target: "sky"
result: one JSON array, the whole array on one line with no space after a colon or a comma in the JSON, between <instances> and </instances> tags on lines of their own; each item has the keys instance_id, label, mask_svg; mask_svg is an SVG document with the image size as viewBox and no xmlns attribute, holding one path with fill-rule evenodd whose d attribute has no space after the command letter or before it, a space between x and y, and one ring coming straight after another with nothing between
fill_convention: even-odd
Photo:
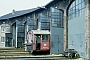
<instances>
[{"instance_id":1,"label":"sky","mask_svg":"<svg viewBox=\"0 0 90 60\"><path fill-rule=\"evenodd\" d=\"M38 7L44 6L50 2L51 1L53 0L0 0L0 16L2 16L6 14L11 13L13 9L16 11L29 9L34 8L40 6Z\"/></svg>"}]
</instances>

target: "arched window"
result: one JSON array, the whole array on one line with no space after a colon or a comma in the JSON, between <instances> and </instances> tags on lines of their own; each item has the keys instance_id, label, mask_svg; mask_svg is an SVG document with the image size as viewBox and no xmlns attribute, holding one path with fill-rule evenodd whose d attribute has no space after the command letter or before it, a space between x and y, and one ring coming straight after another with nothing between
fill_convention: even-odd
<instances>
[{"instance_id":1,"label":"arched window","mask_svg":"<svg viewBox=\"0 0 90 60\"><path fill-rule=\"evenodd\" d=\"M63 10L55 8L50 9L52 10L51 13L52 23L52 27L56 27L59 28L63 27L63 17L64 19L63 14Z\"/></svg>"},{"instance_id":2,"label":"arched window","mask_svg":"<svg viewBox=\"0 0 90 60\"><path fill-rule=\"evenodd\" d=\"M85 9L85 0L77 0L73 1L73 2L70 6L68 10L68 18L69 20L82 15L84 14L84 9L85 11L84 7Z\"/></svg>"}]
</instances>

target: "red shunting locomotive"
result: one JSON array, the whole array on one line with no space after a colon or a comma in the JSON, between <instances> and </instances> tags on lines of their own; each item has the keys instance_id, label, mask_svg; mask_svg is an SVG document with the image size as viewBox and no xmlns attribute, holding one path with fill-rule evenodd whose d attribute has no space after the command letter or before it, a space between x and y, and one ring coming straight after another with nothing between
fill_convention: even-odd
<instances>
[{"instance_id":1,"label":"red shunting locomotive","mask_svg":"<svg viewBox=\"0 0 90 60\"><path fill-rule=\"evenodd\" d=\"M30 53L39 52L49 52L50 50L50 31L48 30L30 30L29 32L31 33L28 33L32 35L32 52ZM30 35L29 36L30 38Z\"/></svg>"}]
</instances>

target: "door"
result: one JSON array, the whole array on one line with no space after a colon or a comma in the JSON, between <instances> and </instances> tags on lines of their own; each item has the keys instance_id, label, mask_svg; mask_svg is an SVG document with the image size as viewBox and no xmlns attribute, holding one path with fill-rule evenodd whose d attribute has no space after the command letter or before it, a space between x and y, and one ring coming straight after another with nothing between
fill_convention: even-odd
<instances>
[{"instance_id":1,"label":"door","mask_svg":"<svg viewBox=\"0 0 90 60\"><path fill-rule=\"evenodd\" d=\"M12 37L11 33L6 33L5 36L6 36L5 43L5 47L12 47Z\"/></svg>"},{"instance_id":2,"label":"door","mask_svg":"<svg viewBox=\"0 0 90 60\"><path fill-rule=\"evenodd\" d=\"M85 19L84 15L77 17L70 20L68 20L68 49L75 49L77 52L78 50L78 52L82 58L84 56L85 46L84 48L85 44L85 39L84 35L85 37L84 31L85 33L85 26L84 28L85 24ZM78 48L78 49L77 50L77 48Z\"/></svg>"},{"instance_id":3,"label":"door","mask_svg":"<svg viewBox=\"0 0 90 60\"><path fill-rule=\"evenodd\" d=\"M51 46L51 53L58 53L59 44L58 43L58 36L56 35L52 35Z\"/></svg>"},{"instance_id":4,"label":"door","mask_svg":"<svg viewBox=\"0 0 90 60\"><path fill-rule=\"evenodd\" d=\"M55 8L51 8L51 17L50 24L51 36L51 40L50 53L53 54L62 53L63 51L63 44L64 46L63 41L63 12L62 11Z\"/></svg>"}]
</instances>

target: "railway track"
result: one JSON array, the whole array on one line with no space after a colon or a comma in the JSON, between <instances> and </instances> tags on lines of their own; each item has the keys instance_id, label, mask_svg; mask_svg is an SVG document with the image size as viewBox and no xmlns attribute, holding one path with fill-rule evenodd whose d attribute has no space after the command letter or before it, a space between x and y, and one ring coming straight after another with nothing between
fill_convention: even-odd
<instances>
[{"instance_id":1,"label":"railway track","mask_svg":"<svg viewBox=\"0 0 90 60\"><path fill-rule=\"evenodd\" d=\"M8 57L4 57L0 58L0 60L84 60L81 58L75 59L71 59L63 57L59 55L53 55L55 56L51 55L38 55L36 56L16 56Z\"/></svg>"},{"instance_id":2,"label":"railway track","mask_svg":"<svg viewBox=\"0 0 90 60\"><path fill-rule=\"evenodd\" d=\"M56 54L48 55L50 54L42 55L44 54L40 55L40 53L38 53L35 55L33 55L29 53L24 51L24 49L20 49L12 48L3 48L1 49L0 50L0 60L84 60L80 58L81 59L70 59L63 57L62 58L62 54Z\"/></svg>"}]
</instances>

